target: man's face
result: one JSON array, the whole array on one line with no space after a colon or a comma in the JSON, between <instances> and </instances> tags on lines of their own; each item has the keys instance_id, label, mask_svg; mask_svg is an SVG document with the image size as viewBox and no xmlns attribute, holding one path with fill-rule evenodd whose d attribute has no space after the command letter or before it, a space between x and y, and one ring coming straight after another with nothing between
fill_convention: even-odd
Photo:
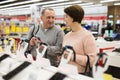
<instances>
[{"instance_id":1,"label":"man's face","mask_svg":"<svg viewBox=\"0 0 120 80\"><path fill-rule=\"evenodd\" d=\"M55 12L51 10L46 10L44 14L41 18L42 19L44 28L48 29L49 28L53 27L55 19Z\"/></svg>"}]
</instances>

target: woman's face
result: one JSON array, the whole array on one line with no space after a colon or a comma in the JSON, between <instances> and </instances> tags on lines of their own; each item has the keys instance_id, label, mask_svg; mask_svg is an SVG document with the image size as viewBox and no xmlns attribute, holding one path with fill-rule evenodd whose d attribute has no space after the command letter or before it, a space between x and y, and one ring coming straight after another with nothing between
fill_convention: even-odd
<instances>
[{"instance_id":1,"label":"woman's face","mask_svg":"<svg viewBox=\"0 0 120 80\"><path fill-rule=\"evenodd\" d=\"M70 27L71 27L73 22L73 17L72 19L69 15L65 14L65 21L67 26Z\"/></svg>"}]
</instances>

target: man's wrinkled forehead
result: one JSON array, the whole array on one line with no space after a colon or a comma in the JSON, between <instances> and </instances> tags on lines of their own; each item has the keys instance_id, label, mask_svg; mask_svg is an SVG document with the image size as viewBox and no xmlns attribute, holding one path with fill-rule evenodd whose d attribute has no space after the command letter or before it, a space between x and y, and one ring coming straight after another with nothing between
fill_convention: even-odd
<instances>
[{"instance_id":1,"label":"man's wrinkled forehead","mask_svg":"<svg viewBox=\"0 0 120 80\"><path fill-rule=\"evenodd\" d=\"M41 14L43 15L47 12L45 11L53 11L53 12L55 11L51 8L47 8L43 9Z\"/></svg>"}]
</instances>

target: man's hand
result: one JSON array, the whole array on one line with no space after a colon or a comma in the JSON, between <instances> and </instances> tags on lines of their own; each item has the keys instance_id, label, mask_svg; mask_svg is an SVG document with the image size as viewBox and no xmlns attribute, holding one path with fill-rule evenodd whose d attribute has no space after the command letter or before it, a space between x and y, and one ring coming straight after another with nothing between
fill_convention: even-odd
<instances>
[{"instance_id":1,"label":"man's hand","mask_svg":"<svg viewBox=\"0 0 120 80\"><path fill-rule=\"evenodd\" d=\"M40 39L36 37L32 37L30 41L30 45L33 46L38 46L38 44L42 41Z\"/></svg>"}]
</instances>

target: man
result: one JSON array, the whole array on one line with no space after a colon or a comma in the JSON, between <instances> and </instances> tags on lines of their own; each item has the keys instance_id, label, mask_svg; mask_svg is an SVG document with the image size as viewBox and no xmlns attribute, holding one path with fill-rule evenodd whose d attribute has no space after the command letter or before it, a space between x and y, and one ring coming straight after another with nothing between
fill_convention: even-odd
<instances>
[{"instance_id":1,"label":"man","mask_svg":"<svg viewBox=\"0 0 120 80\"><path fill-rule=\"evenodd\" d=\"M49 8L46 8L42 10L41 17L42 25L39 25L39 27L40 27L38 32L37 32L35 36L37 37L32 37L30 41L30 45L32 46L36 46L38 43L42 42L47 44L48 45L47 52L47 56L46 56L50 61L52 66L57 66L58 63L57 58L56 52L61 50L62 46L63 39L64 33L61 28L54 25L55 17L55 13L53 9ZM36 54L32 54L35 56L36 56Z\"/></svg>"}]
</instances>

